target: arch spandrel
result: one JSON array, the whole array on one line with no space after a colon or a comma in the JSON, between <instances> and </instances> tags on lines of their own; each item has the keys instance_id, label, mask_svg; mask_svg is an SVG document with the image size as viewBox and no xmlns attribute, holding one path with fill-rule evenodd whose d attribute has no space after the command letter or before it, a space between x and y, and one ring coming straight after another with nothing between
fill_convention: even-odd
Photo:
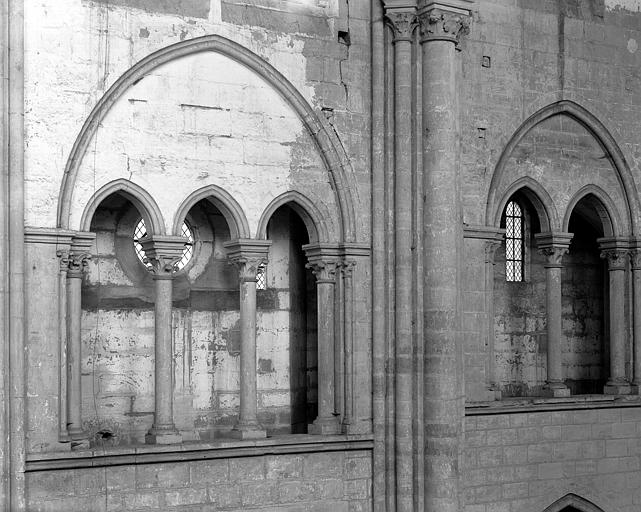
<instances>
[{"instance_id":1,"label":"arch spandrel","mask_svg":"<svg viewBox=\"0 0 641 512\"><path fill-rule=\"evenodd\" d=\"M278 196L290 189L291 175L297 165L294 151L302 146L299 154L315 153L313 169L318 169L317 177L309 186L338 220L339 240L355 241L356 231L351 193L355 183L350 163L335 133L283 76L269 64L245 48L223 37L212 35L181 42L158 51L142 60L118 79L92 111L74 145L66 167L59 199L58 226L72 227L80 222L78 212L96 190L113 179L128 178L154 195L167 221L175 216L182 200L200 185L214 185L229 191L241 205L259 213L268 203L261 204L261 198ZM179 123L177 142L161 134L153 138L153 144L144 144L154 153L141 155L135 146L135 137L114 127L122 128L124 122L137 115L144 121L142 129L155 133L157 128ZM224 83L217 89L185 79L185 72L198 72L205 69L214 69ZM158 108L149 101L167 96L166 83L185 85L196 97L170 98ZM186 140L190 137L207 139L209 155ZM199 131L199 119L209 119L217 132ZM232 119L238 101L244 103L246 119ZM244 123L251 115L262 115L260 128ZM228 76L237 76L249 83L238 84L224 82ZM183 163L195 171L189 176L181 176ZM176 154L171 148L177 144L189 154ZM252 212L247 211L247 219L255 228L259 218L252 219ZM103 136L111 121L113 136ZM240 95L232 91L234 84L243 90ZM221 97L228 99L229 104L216 104ZM242 133L253 143L242 143ZM172 80L161 80L163 73ZM182 187L190 181L190 188ZM173 98L174 113L170 108Z\"/></svg>"}]
</instances>

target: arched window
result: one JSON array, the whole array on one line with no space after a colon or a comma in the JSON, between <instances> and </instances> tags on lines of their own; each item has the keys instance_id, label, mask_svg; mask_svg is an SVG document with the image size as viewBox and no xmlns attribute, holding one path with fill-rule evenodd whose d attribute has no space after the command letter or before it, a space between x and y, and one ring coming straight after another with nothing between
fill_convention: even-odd
<instances>
[{"instance_id":1,"label":"arched window","mask_svg":"<svg viewBox=\"0 0 641 512\"><path fill-rule=\"evenodd\" d=\"M175 271L178 271L184 268L192 259L194 250L194 234L187 222L183 222L182 227L181 234L186 240L181 259L175 264ZM151 269L151 265L146 258L145 252L139 240L147 235L147 232L144 220L141 218L134 229L133 238L133 243L136 254L141 263L143 263L149 271Z\"/></svg>"},{"instance_id":2,"label":"arched window","mask_svg":"<svg viewBox=\"0 0 641 512\"><path fill-rule=\"evenodd\" d=\"M506 281L513 282L519 282L524 281L524 263L525 259L524 226L524 216L522 207L516 201L511 201L507 204L505 217L506 237Z\"/></svg>"}]
</instances>

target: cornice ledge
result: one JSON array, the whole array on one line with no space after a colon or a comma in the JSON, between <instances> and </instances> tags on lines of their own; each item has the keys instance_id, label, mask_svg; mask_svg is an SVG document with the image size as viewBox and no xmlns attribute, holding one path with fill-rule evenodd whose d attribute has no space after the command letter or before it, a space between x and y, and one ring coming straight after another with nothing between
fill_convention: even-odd
<instances>
[{"instance_id":1,"label":"cornice ledge","mask_svg":"<svg viewBox=\"0 0 641 512\"><path fill-rule=\"evenodd\" d=\"M538 249L557 247L555 248L568 247L570 244L573 237L573 233L561 232L547 232L543 233L538 233L534 235Z\"/></svg>"},{"instance_id":2,"label":"cornice ledge","mask_svg":"<svg viewBox=\"0 0 641 512\"><path fill-rule=\"evenodd\" d=\"M45 244L63 246L70 246L72 241L73 236L75 236L76 232L69 230L54 228L26 227L24 229L24 242L30 244Z\"/></svg>"},{"instance_id":3,"label":"cornice ledge","mask_svg":"<svg viewBox=\"0 0 641 512\"><path fill-rule=\"evenodd\" d=\"M490 241L501 241L504 237L505 229L482 225L464 225L463 229L464 233L464 238L468 239L478 239Z\"/></svg>"}]
</instances>

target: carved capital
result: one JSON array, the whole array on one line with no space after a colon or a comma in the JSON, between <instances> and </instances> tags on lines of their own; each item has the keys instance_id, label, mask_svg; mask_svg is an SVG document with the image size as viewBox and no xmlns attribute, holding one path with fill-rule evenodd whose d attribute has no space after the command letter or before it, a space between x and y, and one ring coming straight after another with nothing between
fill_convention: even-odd
<instances>
[{"instance_id":1,"label":"carved capital","mask_svg":"<svg viewBox=\"0 0 641 512\"><path fill-rule=\"evenodd\" d=\"M641 248L633 248L635 249L631 249L629 254L631 263L632 270L641 270Z\"/></svg>"},{"instance_id":2,"label":"carved capital","mask_svg":"<svg viewBox=\"0 0 641 512\"><path fill-rule=\"evenodd\" d=\"M609 270L625 270L626 265L630 251L626 248L609 248L601 251L600 255L602 259L606 259L608 263Z\"/></svg>"},{"instance_id":3,"label":"carved capital","mask_svg":"<svg viewBox=\"0 0 641 512\"><path fill-rule=\"evenodd\" d=\"M306 264L306 268L310 268L317 279L317 283L335 283L335 277L340 265L340 260L327 258L325 259L316 259Z\"/></svg>"},{"instance_id":4,"label":"carved capital","mask_svg":"<svg viewBox=\"0 0 641 512\"><path fill-rule=\"evenodd\" d=\"M456 12L436 8L421 12L418 16L421 34L421 43L435 40L450 41L454 43L458 46L462 36L469 33L469 16Z\"/></svg>"},{"instance_id":5,"label":"carved capital","mask_svg":"<svg viewBox=\"0 0 641 512\"><path fill-rule=\"evenodd\" d=\"M258 269L261 265L267 264L268 260L268 253L271 245L271 241L263 240L239 239L228 242L224 244L230 262L236 266L239 272L239 277L241 281L247 282L256 281Z\"/></svg>"},{"instance_id":6,"label":"carved capital","mask_svg":"<svg viewBox=\"0 0 641 512\"><path fill-rule=\"evenodd\" d=\"M185 244L185 238L176 236L146 236L139 241L145 251L146 261L151 266L149 270L153 273L155 279L171 278L176 269L176 264L181 260Z\"/></svg>"},{"instance_id":7,"label":"carved capital","mask_svg":"<svg viewBox=\"0 0 641 512\"><path fill-rule=\"evenodd\" d=\"M354 277L353 276L354 269L356 265L356 261L354 260L347 259L343 259L341 263L341 269L343 274L346 279L350 279Z\"/></svg>"},{"instance_id":8,"label":"carved capital","mask_svg":"<svg viewBox=\"0 0 641 512\"><path fill-rule=\"evenodd\" d=\"M61 272L67 272L69 268L70 257L69 250L65 249L66 250L60 250L56 251L56 255L59 259L59 267Z\"/></svg>"},{"instance_id":9,"label":"carved capital","mask_svg":"<svg viewBox=\"0 0 641 512\"><path fill-rule=\"evenodd\" d=\"M402 11L389 9L386 13L386 16L389 21L394 33L394 42L401 41L412 41L412 34L417 22L417 17L415 11Z\"/></svg>"},{"instance_id":10,"label":"carved capital","mask_svg":"<svg viewBox=\"0 0 641 512\"><path fill-rule=\"evenodd\" d=\"M545 267L547 268L562 267L562 259L564 255L568 253L570 247L561 245L555 246L550 245L538 248L539 253L545 256L546 260Z\"/></svg>"},{"instance_id":11,"label":"carved capital","mask_svg":"<svg viewBox=\"0 0 641 512\"><path fill-rule=\"evenodd\" d=\"M69 253L66 257L68 272L69 275L81 275L87 267L89 261L92 257L90 253ZM61 260L61 266L63 264Z\"/></svg>"}]
</instances>

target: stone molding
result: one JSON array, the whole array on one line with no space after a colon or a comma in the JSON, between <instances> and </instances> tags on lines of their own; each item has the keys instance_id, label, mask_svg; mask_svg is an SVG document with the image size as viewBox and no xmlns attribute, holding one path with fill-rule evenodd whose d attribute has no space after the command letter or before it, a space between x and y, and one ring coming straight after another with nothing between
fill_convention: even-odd
<instances>
[{"instance_id":1,"label":"stone molding","mask_svg":"<svg viewBox=\"0 0 641 512\"><path fill-rule=\"evenodd\" d=\"M247 282L255 281L258 269L262 265L268 264L268 253L272 242L268 240L238 239L223 244L226 250L229 261L238 268L240 279Z\"/></svg>"},{"instance_id":2,"label":"stone molding","mask_svg":"<svg viewBox=\"0 0 641 512\"><path fill-rule=\"evenodd\" d=\"M74 231L52 228L35 228L25 227L24 240L26 244L45 244L63 246L70 246L73 237L75 233Z\"/></svg>"},{"instance_id":3,"label":"stone molding","mask_svg":"<svg viewBox=\"0 0 641 512\"><path fill-rule=\"evenodd\" d=\"M185 238L178 236L174 236L148 235L140 240L147 259L152 266L151 270L154 275L154 279L171 278L175 270L175 264L181 260L185 244Z\"/></svg>"}]
</instances>

